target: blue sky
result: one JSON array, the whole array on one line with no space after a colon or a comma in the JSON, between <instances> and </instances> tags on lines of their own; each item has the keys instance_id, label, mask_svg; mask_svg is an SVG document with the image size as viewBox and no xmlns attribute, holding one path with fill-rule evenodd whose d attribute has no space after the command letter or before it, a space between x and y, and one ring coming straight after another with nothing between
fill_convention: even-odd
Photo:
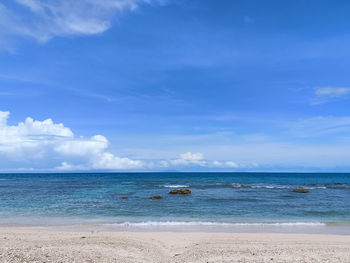
<instances>
[{"instance_id":1,"label":"blue sky","mask_svg":"<svg viewBox=\"0 0 350 263\"><path fill-rule=\"evenodd\" d=\"M350 5L349 1L280 1L148 0L84 0L80 1L6 0L0 3L0 112L0 166L2 171L60 170L159 171L350 171L350 45L349 22Z\"/></svg>"}]
</instances>

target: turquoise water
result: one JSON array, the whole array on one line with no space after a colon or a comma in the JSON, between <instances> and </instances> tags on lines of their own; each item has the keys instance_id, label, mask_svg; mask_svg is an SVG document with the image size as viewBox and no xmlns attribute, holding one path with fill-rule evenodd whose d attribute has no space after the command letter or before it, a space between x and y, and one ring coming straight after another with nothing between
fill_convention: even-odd
<instances>
[{"instance_id":1,"label":"turquoise water","mask_svg":"<svg viewBox=\"0 0 350 263\"><path fill-rule=\"evenodd\" d=\"M292 224L318 224L322 223L333 224L350 222L350 174L308 174L286 173L138 173L134 174L114 173L97 174L93 173L80 174L0 174L0 224L39 224L83 222L130 224L198 224L209 225L214 223L229 224L257 224L261 223ZM178 188L190 188L193 194L186 196L168 195L169 191ZM293 193L292 189L301 187L311 190L308 194ZM163 200L151 200L146 198L154 195L163 195ZM120 199L125 196L129 199Z\"/></svg>"}]
</instances>

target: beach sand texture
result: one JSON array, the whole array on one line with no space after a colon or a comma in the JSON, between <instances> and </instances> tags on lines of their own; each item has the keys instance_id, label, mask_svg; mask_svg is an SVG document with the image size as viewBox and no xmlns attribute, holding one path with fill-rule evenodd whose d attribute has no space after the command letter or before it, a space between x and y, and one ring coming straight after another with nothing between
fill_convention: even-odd
<instances>
[{"instance_id":1,"label":"beach sand texture","mask_svg":"<svg viewBox=\"0 0 350 263\"><path fill-rule=\"evenodd\" d=\"M197 233L139 232L76 232L58 231L50 229L8 227L0 229L0 262L120 262L124 263L135 262L199 262L282 262L350 262L350 236L328 235L281 234Z\"/></svg>"}]
</instances>

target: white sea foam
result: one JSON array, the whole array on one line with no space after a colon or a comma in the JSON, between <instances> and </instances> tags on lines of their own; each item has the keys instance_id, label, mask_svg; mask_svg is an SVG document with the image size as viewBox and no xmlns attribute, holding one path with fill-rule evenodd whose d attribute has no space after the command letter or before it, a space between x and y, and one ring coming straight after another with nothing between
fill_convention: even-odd
<instances>
[{"instance_id":1,"label":"white sea foam","mask_svg":"<svg viewBox=\"0 0 350 263\"><path fill-rule=\"evenodd\" d=\"M164 185L164 187L169 188L187 188L191 186L189 185Z\"/></svg>"},{"instance_id":2,"label":"white sea foam","mask_svg":"<svg viewBox=\"0 0 350 263\"><path fill-rule=\"evenodd\" d=\"M234 188L244 188L261 189L288 189L293 187L291 186L275 185L243 185L239 183L233 183L232 186Z\"/></svg>"},{"instance_id":3,"label":"white sea foam","mask_svg":"<svg viewBox=\"0 0 350 263\"><path fill-rule=\"evenodd\" d=\"M296 188L296 186L288 185L243 185L239 183L232 183L232 187L235 188L243 188L260 189L291 189ZM327 189L327 187L325 186L306 186L302 188L313 190L311 189Z\"/></svg>"},{"instance_id":4,"label":"white sea foam","mask_svg":"<svg viewBox=\"0 0 350 263\"><path fill-rule=\"evenodd\" d=\"M183 221L146 221L142 222L133 222L113 223L108 225L120 226L141 227L171 226L229 226L233 227L238 226L255 226L259 227L270 226L277 226L275 227L282 226L280 227L287 226L311 226L309 227L316 226L326 226L326 223L316 222L278 222L270 223L266 222L262 223L243 223L237 222L233 223L225 222L215 222L193 221L187 221L189 222Z\"/></svg>"},{"instance_id":5,"label":"white sea foam","mask_svg":"<svg viewBox=\"0 0 350 263\"><path fill-rule=\"evenodd\" d=\"M289 189L293 187L289 186L285 186L269 185L254 185L250 186L250 188L254 188L258 189L262 188L263 189Z\"/></svg>"}]
</instances>

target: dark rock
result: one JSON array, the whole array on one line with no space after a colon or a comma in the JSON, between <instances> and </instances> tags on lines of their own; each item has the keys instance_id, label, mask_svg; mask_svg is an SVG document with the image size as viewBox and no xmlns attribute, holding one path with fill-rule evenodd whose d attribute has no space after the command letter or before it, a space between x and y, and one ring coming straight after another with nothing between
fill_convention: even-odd
<instances>
[{"instance_id":1,"label":"dark rock","mask_svg":"<svg viewBox=\"0 0 350 263\"><path fill-rule=\"evenodd\" d=\"M301 189L303 188L299 189L293 189L293 192L300 193L309 193L309 190L305 189Z\"/></svg>"},{"instance_id":2,"label":"dark rock","mask_svg":"<svg viewBox=\"0 0 350 263\"><path fill-rule=\"evenodd\" d=\"M175 194L186 195L191 194L191 191L188 189L175 189L171 191L170 190L169 194Z\"/></svg>"},{"instance_id":3,"label":"dark rock","mask_svg":"<svg viewBox=\"0 0 350 263\"><path fill-rule=\"evenodd\" d=\"M155 195L155 196L150 197L147 199L162 199L163 197L159 195Z\"/></svg>"},{"instance_id":4,"label":"dark rock","mask_svg":"<svg viewBox=\"0 0 350 263\"><path fill-rule=\"evenodd\" d=\"M120 197L120 199L128 199L128 197Z\"/></svg>"}]
</instances>

